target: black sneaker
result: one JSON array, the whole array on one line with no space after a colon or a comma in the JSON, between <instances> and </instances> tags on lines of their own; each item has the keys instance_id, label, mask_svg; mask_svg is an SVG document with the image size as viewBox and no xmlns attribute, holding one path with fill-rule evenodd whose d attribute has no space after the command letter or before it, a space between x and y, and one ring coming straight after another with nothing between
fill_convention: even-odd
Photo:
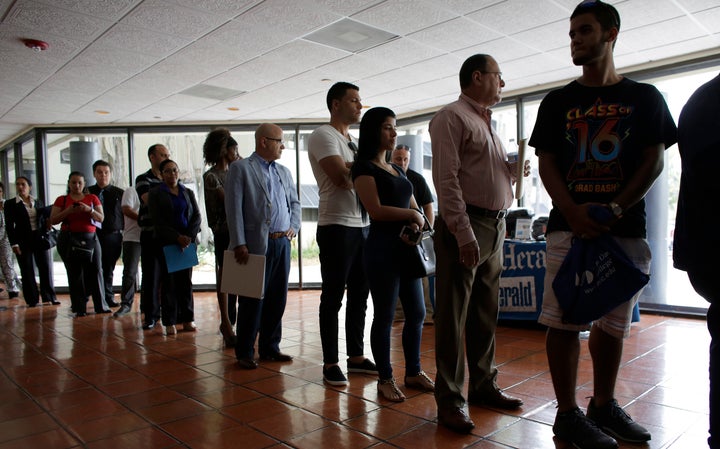
<instances>
[{"instance_id":1,"label":"black sneaker","mask_svg":"<svg viewBox=\"0 0 720 449\"><path fill-rule=\"evenodd\" d=\"M347 379L338 365L334 365L328 368L323 368L323 381L329 385L338 386L345 386L349 383Z\"/></svg>"},{"instance_id":2,"label":"black sneaker","mask_svg":"<svg viewBox=\"0 0 720 449\"><path fill-rule=\"evenodd\" d=\"M366 358L362 362L358 363L353 363L348 359L347 363L348 373L361 373L378 375L378 371L376 365L371 360Z\"/></svg>"},{"instance_id":3,"label":"black sneaker","mask_svg":"<svg viewBox=\"0 0 720 449\"><path fill-rule=\"evenodd\" d=\"M591 398L587 410L587 418L593 421L602 430L618 439L628 442L635 443L641 443L651 440L651 435L647 429L633 421L629 415L621 408L614 398L609 403L604 406L600 407L595 406L594 399Z\"/></svg>"},{"instance_id":4,"label":"black sneaker","mask_svg":"<svg viewBox=\"0 0 720 449\"><path fill-rule=\"evenodd\" d=\"M566 412L558 412L552 429L555 435L559 438L571 444L578 449L615 449L619 447L617 441L613 438L606 434L590 420L583 413L578 407L574 409Z\"/></svg>"}]
</instances>

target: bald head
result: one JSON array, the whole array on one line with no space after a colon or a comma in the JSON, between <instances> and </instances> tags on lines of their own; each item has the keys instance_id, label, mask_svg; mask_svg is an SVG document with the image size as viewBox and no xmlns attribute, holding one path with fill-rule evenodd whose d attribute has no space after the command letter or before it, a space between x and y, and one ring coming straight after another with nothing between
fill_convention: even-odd
<instances>
[{"instance_id":1,"label":"bald head","mask_svg":"<svg viewBox=\"0 0 720 449\"><path fill-rule=\"evenodd\" d=\"M259 125L255 132L255 149L259 156L268 161L273 161L279 159L284 148L283 135L283 130L277 125L270 123L264 123Z\"/></svg>"}]
</instances>

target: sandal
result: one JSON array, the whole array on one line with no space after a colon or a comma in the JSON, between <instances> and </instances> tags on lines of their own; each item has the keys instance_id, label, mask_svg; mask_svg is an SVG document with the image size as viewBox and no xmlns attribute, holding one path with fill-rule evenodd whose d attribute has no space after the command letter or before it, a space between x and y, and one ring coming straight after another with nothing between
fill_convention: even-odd
<instances>
[{"instance_id":1,"label":"sandal","mask_svg":"<svg viewBox=\"0 0 720 449\"><path fill-rule=\"evenodd\" d=\"M223 329L227 329L221 325L219 329L220 332L223 338L224 343L225 347L230 348L234 348L236 344L236 337L232 331L231 330L225 331Z\"/></svg>"},{"instance_id":2,"label":"sandal","mask_svg":"<svg viewBox=\"0 0 720 449\"><path fill-rule=\"evenodd\" d=\"M395 402L402 402L406 399L404 395L397 386L394 378L390 378L388 379L382 379L378 380L377 389L379 394L384 398L390 401Z\"/></svg>"},{"instance_id":3,"label":"sandal","mask_svg":"<svg viewBox=\"0 0 720 449\"><path fill-rule=\"evenodd\" d=\"M404 382L406 387L428 392L431 392L435 390L435 386L434 382L430 379L424 371L420 371L417 375L413 376L405 376Z\"/></svg>"}]
</instances>

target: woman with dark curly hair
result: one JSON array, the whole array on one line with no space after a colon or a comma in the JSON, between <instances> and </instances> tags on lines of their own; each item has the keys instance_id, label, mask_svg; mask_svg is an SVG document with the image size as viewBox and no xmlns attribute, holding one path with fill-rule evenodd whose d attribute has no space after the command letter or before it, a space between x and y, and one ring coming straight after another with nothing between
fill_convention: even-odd
<instances>
[{"instance_id":1,"label":"woman with dark curly hair","mask_svg":"<svg viewBox=\"0 0 720 449\"><path fill-rule=\"evenodd\" d=\"M401 300L405 315L402 337L402 343L405 359L405 387L426 391L434 391L434 383L420 368L420 344L425 313L421 279L404 274L403 254L408 254L407 247L412 244L407 238L401 239L400 234L405 225L417 231L426 224L413 196L413 187L401 167L387 162L386 155L395 148L397 134L395 124L395 113L387 108L378 107L367 110L360 123L359 149L351 171L355 189L358 195L363 212L370 216L370 228L364 251L364 263L374 307L374 313L371 331L371 346L379 372L378 393L387 400L398 402L405 400L403 392L396 385L390 360L390 338L397 298Z\"/></svg>"},{"instance_id":2,"label":"woman with dark curly hair","mask_svg":"<svg viewBox=\"0 0 720 449\"><path fill-rule=\"evenodd\" d=\"M223 255L229 244L229 236L224 201L225 196L224 187L229 164L239 159L237 142L232 138L230 131L224 128L212 130L207 136L203 148L204 162L212 167L203 174L205 206L208 224L214 235L216 286L216 290L220 315L220 330L226 346L234 348L235 340L234 328L237 312L237 296L221 292L220 288L222 279Z\"/></svg>"}]
</instances>

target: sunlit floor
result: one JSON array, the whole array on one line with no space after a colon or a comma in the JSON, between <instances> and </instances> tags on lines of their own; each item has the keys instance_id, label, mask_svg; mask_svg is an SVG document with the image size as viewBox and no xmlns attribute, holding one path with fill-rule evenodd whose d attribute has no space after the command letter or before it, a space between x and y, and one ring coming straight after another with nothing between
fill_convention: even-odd
<instances>
[{"instance_id":1,"label":"sunlit floor","mask_svg":"<svg viewBox=\"0 0 720 449\"><path fill-rule=\"evenodd\" d=\"M260 363L260 368L250 372L235 367L233 350L224 348L218 329L218 314L214 293L195 294L197 332L165 336L162 330L142 331L138 312L118 320L103 314L73 319L67 296L61 297L62 305L28 308L20 301L0 298L0 366L0 449L11 448L209 448L398 448L566 448L564 442L554 441L551 426L555 413L554 397L544 351L544 330L511 322L498 327L497 360L500 386L526 402L523 408L513 413L472 406L469 411L477 426L471 435L459 435L437 426L433 395L404 389L408 399L399 405L378 399L375 379L366 375L349 375L349 387L331 388L322 385L320 338L318 328L319 291L291 291L284 322L283 350L296 358L290 363ZM706 447L708 338L704 320L643 315L626 341L616 398L636 420L653 432L650 445L620 445L626 448L642 447L684 449ZM584 340L578 399L584 407L593 389L587 344ZM422 353L424 370L434 377L434 326L424 327ZM393 338L394 369L401 384L404 373L400 343L401 323L395 323ZM370 354L368 337L365 350Z\"/></svg>"}]
</instances>

